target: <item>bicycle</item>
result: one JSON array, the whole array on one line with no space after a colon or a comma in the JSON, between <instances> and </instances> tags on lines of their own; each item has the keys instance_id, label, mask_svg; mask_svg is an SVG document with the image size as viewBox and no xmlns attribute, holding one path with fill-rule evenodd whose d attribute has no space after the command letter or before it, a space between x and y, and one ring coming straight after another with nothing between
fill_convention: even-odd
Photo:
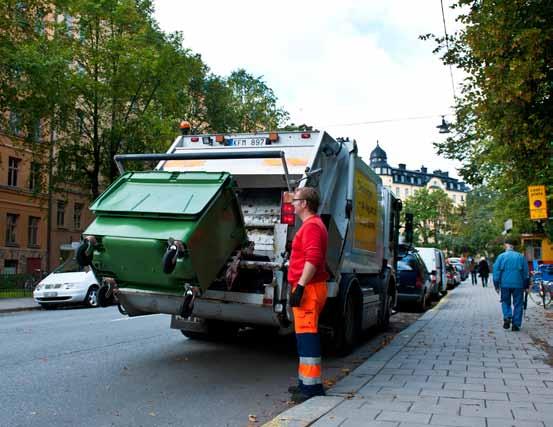
<instances>
[{"instance_id":1,"label":"bicycle","mask_svg":"<svg viewBox=\"0 0 553 427\"><path fill-rule=\"evenodd\" d=\"M528 291L528 294L532 301L538 306L543 305L544 308L547 308L550 304L553 298L553 282L548 281L544 280L540 272L533 272L532 277Z\"/></svg>"}]
</instances>

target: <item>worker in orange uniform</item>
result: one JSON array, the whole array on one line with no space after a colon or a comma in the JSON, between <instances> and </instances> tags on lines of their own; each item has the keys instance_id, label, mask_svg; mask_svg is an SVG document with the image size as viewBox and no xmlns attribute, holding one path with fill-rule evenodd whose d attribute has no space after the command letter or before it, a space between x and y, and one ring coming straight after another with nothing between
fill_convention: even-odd
<instances>
[{"instance_id":1,"label":"worker in orange uniform","mask_svg":"<svg viewBox=\"0 0 553 427\"><path fill-rule=\"evenodd\" d=\"M325 395L321 375L321 348L318 327L319 316L324 306L327 296L327 287L326 282L329 276L326 270L326 256L328 236L327 230L320 217L316 214L319 206L319 195L314 188L304 187L299 189L294 193L293 204L295 214L301 219L302 224L293 240L288 272L288 282L292 287L292 292L290 298L290 304L293 309L294 323L299 357L298 386L290 388L293 402L300 403L314 396Z\"/></svg>"}]
</instances>

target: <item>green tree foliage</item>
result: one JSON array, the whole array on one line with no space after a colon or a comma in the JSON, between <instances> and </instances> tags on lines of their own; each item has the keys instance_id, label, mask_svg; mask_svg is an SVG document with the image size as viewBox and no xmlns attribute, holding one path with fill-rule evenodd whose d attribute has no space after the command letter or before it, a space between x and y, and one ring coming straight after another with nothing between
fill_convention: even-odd
<instances>
[{"instance_id":1,"label":"green tree foliage","mask_svg":"<svg viewBox=\"0 0 553 427\"><path fill-rule=\"evenodd\" d=\"M454 206L446 192L441 189L436 189L430 190L426 188L422 188L413 195L406 199L404 205L404 211L412 213L414 217L413 223L414 227L414 243L426 246L431 244L442 247L452 230L455 215L454 212Z\"/></svg>"},{"instance_id":2,"label":"green tree foliage","mask_svg":"<svg viewBox=\"0 0 553 427\"><path fill-rule=\"evenodd\" d=\"M255 77L248 73L244 69L240 69L231 73L226 82L232 93L231 108L235 117L234 128L239 131L246 132L254 132L262 130L276 129L288 119L288 113L277 106L277 99L272 89L268 87L261 77Z\"/></svg>"},{"instance_id":3,"label":"green tree foliage","mask_svg":"<svg viewBox=\"0 0 553 427\"><path fill-rule=\"evenodd\" d=\"M254 77L240 69L226 78L212 74L200 56L183 47L183 39L179 33L164 34L153 19L152 1L148 0L30 0L26 2L7 1L0 4L0 107L4 113L16 111L30 123L37 118L50 120L50 130L56 131L56 172L64 181L84 184L94 197L117 176L113 156L120 153L165 151L174 137L178 121L188 119L196 132L255 131L278 127L287 117L287 112L277 107L277 97L261 78Z\"/></svg>"},{"instance_id":4,"label":"green tree foliage","mask_svg":"<svg viewBox=\"0 0 553 427\"><path fill-rule=\"evenodd\" d=\"M455 225L451 240L451 246L456 253L467 252L471 254L480 254L488 256L493 256L502 251L502 237L501 233L503 228L502 217L500 214L501 206L497 204L498 198L496 192L480 185L467 194L466 204L461 211Z\"/></svg>"},{"instance_id":5,"label":"green tree foliage","mask_svg":"<svg viewBox=\"0 0 553 427\"><path fill-rule=\"evenodd\" d=\"M66 121L74 106L74 100L71 96L72 81L68 67L71 57L68 40L63 34L53 37L60 32L58 23L45 18L54 13L55 7L51 2L45 1L22 2L12 0L0 3L0 108L2 112L3 127L6 132L24 138L30 142L36 142L44 135L42 130L45 126L54 131L58 130L61 123ZM35 146L34 151L42 146Z\"/></svg>"},{"instance_id":6,"label":"green tree foliage","mask_svg":"<svg viewBox=\"0 0 553 427\"><path fill-rule=\"evenodd\" d=\"M444 63L456 65L466 76L455 106L456 120L453 126L454 134L445 141L436 144L440 154L462 161L464 165L460 173L467 182L474 185L486 184L496 191L502 205L503 219L511 217L527 231L533 231L528 219L527 185L544 184L548 186L549 202L553 202L553 120L553 66L553 3L549 0L497 0L491 1L469 0L457 0L453 8L461 11L458 17L464 28L448 39L435 38Z\"/></svg>"}]
</instances>

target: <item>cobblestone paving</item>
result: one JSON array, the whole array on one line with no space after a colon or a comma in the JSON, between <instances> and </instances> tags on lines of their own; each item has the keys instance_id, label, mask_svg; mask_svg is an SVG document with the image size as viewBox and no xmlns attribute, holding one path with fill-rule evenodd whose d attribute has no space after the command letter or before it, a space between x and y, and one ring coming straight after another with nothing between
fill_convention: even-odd
<instances>
[{"instance_id":1,"label":"cobblestone paving","mask_svg":"<svg viewBox=\"0 0 553 427\"><path fill-rule=\"evenodd\" d=\"M441 426L524 427L553 427L553 369L551 365L552 325L553 321L542 308L529 303L526 319L520 333L503 330L498 296L492 287L484 288L466 282L455 290L434 310L428 312L411 326L403 331L386 347L378 352L330 391L328 398L347 397L341 403L312 425L318 427L388 426L393 427Z\"/></svg>"}]
</instances>

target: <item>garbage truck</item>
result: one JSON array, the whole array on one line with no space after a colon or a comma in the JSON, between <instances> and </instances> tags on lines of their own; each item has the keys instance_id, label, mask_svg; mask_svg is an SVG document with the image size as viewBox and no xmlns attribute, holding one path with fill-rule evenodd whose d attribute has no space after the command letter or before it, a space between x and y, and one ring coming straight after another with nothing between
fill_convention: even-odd
<instances>
[{"instance_id":1,"label":"garbage truck","mask_svg":"<svg viewBox=\"0 0 553 427\"><path fill-rule=\"evenodd\" d=\"M321 197L319 212L329 234L326 262L329 274L327 303L319 321L324 341L343 353L350 350L362 332L374 326L386 327L396 303L396 260L401 203L359 155L356 142L347 138L334 138L324 131L306 132L273 132L250 134L179 135L165 154L119 154L113 159L122 175L90 205L96 218L85 231L78 258L82 264L89 264L102 280L100 299L115 299L122 312L131 316L161 313L172 314L171 326L192 339L210 339L227 336L245 327L270 327L284 334L293 332L293 315L288 302L291 284L287 283L287 270L293 237L301 224L294 214L289 195L300 186L316 187ZM149 171L127 170L128 165L149 164L154 168Z\"/></svg>"}]
</instances>

